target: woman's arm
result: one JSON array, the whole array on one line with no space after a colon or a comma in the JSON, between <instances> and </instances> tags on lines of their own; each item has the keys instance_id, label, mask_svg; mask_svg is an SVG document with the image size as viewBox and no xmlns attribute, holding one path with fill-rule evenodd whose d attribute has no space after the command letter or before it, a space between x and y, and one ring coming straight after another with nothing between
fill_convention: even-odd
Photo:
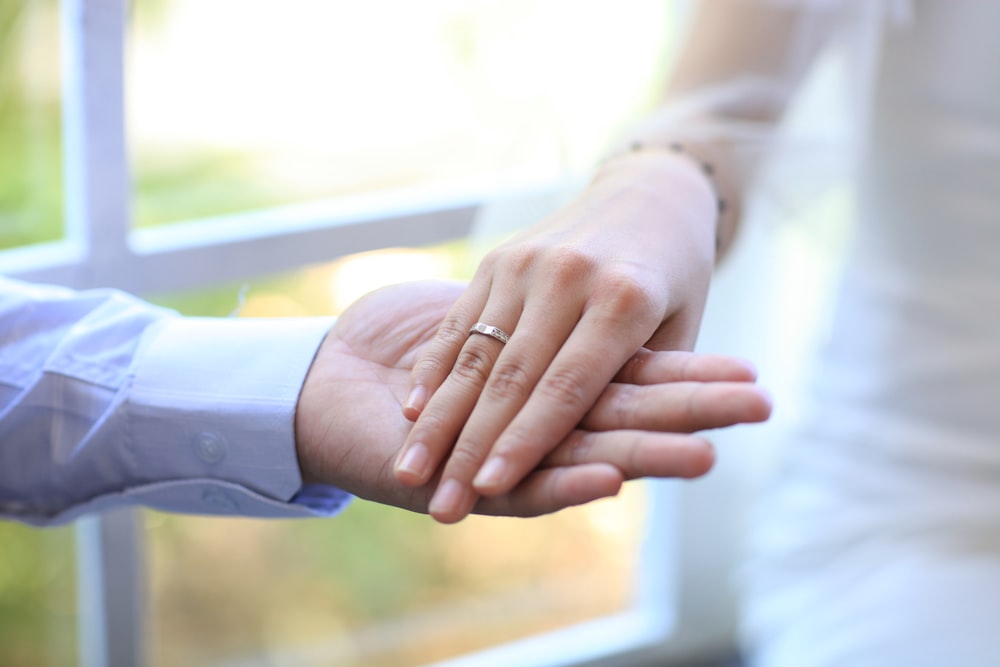
<instances>
[{"instance_id":1,"label":"woman's arm","mask_svg":"<svg viewBox=\"0 0 1000 667\"><path fill-rule=\"evenodd\" d=\"M682 57L667 89L664 105L629 139L642 145L607 161L581 196L572 204L492 252L482 263L469 288L454 306L414 369L404 413L417 421L396 464L397 478L412 486L426 485L444 465L430 511L439 521L456 521L467 515L480 494L490 496L507 492L573 429L625 362L643 346L655 349L692 349L696 338L718 247L722 252L732 239L753 160L745 156L741 135L749 127L771 131L818 46L824 23L808 13L761 1L704 2L698 11ZM510 333L508 344L468 331L479 321ZM719 198L727 202L720 218Z\"/></svg>"}]
</instances>

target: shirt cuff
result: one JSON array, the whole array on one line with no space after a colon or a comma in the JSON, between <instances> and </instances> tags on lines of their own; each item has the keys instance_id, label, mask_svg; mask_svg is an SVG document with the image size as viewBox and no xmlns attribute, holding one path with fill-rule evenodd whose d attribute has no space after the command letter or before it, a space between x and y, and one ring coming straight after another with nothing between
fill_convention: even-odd
<instances>
[{"instance_id":1,"label":"shirt cuff","mask_svg":"<svg viewBox=\"0 0 1000 667\"><path fill-rule=\"evenodd\" d=\"M234 517L275 518L312 518L333 516L345 508L354 497L336 487L323 485L305 485L291 502L280 501L254 492L241 485L213 479L186 479L151 483L117 492L107 493L49 516L28 512L22 514L10 513L11 517L29 525L44 526L61 525L84 516L128 506L138 505L166 512Z\"/></svg>"},{"instance_id":2,"label":"shirt cuff","mask_svg":"<svg viewBox=\"0 0 1000 667\"><path fill-rule=\"evenodd\" d=\"M294 416L300 390L318 348L334 321L328 318L274 319L169 318L150 327L139 348L126 407L128 444L135 479L144 480L141 503L169 511L275 516L280 503L287 505L287 516L330 515L344 506L350 494L331 487L321 487L303 496L309 503L295 498L303 486L295 447ZM248 498L262 498L265 502L247 503Z\"/></svg>"}]
</instances>

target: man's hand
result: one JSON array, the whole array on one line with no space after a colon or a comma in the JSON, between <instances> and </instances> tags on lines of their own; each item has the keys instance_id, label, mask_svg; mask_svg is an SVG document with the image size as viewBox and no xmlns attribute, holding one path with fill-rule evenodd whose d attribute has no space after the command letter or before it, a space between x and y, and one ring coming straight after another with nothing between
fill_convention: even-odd
<instances>
[{"instance_id":1,"label":"man's hand","mask_svg":"<svg viewBox=\"0 0 1000 667\"><path fill-rule=\"evenodd\" d=\"M624 480L639 477L696 477L709 471L715 459L711 444L703 438L689 434L693 431L767 419L771 405L767 393L753 385L754 373L747 363L734 358L642 350L622 369L578 427L560 443L552 443L551 454L510 492L476 501L475 513L534 516L616 494ZM464 287L460 284L435 282L398 285L374 292L358 301L342 315L321 347L303 386L296 415L296 437L304 482L332 484L365 499L426 513L441 471L423 486L409 487L398 481L393 472L394 462L413 424L403 417L401 406L408 390L412 368Z\"/></svg>"}]
</instances>

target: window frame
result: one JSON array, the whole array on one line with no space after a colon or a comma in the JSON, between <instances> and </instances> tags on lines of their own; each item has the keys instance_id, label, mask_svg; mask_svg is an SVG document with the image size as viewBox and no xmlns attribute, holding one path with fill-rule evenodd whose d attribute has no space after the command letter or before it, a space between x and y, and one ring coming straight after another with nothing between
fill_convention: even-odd
<instances>
[{"instance_id":1,"label":"window frame","mask_svg":"<svg viewBox=\"0 0 1000 667\"><path fill-rule=\"evenodd\" d=\"M330 200L179 223L160 228L133 230L124 95L125 50L129 0L61 0L63 151L65 178L65 235L58 241L0 252L0 273L25 280L63 284L76 288L115 287L141 294L189 289L285 271L352 253L393 246L430 244L467 236L479 211L498 195L488 190L460 192L428 188ZM700 568L702 549L718 547L691 539L697 528L689 501L701 492L663 481L649 483L650 508L635 586L635 603L630 611L446 661L438 667L482 667L516 664L528 667L640 667L731 649L733 603L718 583L718 567ZM122 510L80 520L76 526L79 626L79 664L89 667L147 664L146 641L148 620L145 605L145 555L141 517L136 510ZM512 196L553 198L557 183L550 188Z\"/></svg>"}]
</instances>

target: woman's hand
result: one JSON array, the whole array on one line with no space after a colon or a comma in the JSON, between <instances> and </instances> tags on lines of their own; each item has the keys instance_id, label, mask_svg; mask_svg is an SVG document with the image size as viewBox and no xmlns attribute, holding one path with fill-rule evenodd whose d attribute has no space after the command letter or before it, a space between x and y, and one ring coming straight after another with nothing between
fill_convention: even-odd
<instances>
[{"instance_id":1,"label":"woman's hand","mask_svg":"<svg viewBox=\"0 0 1000 667\"><path fill-rule=\"evenodd\" d=\"M398 479L419 488L439 473L441 481L429 508L432 515L443 522L458 521L472 509L479 495L498 496L509 492L571 434L624 364L644 346L656 350L690 350L695 342L714 261L716 201L710 184L693 161L664 150L627 155L608 164L587 191L573 204L491 253L483 262L467 291L460 297L415 365L405 406L406 417L417 420L394 467ZM469 335L470 327L479 321L511 334L506 344L486 335Z\"/></svg>"},{"instance_id":2,"label":"woman's hand","mask_svg":"<svg viewBox=\"0 0 1000 667\"><path fill-rule=\"evenodd\" d=\"M679 352L640 352L622 369L583 418L579 428L571 429L511 491L478 500L472 510L478 513L530 516L547 513L617 493L624 480L639 477L694 477L706 473L715 459L710 442L686 432L766 419L771 408L767 394L752 384L754 370L743 360ZM296 415L296 433L300 464L305 482L332 484L366 499L426 513L435 482L414 488L398 483L391 467L413 424L403 417L401 408L415 360L419 358L464 287L454 283L409 283L379 290L358 301L341 316L322 345L303 386Z\"/></svg>"}]
</instances>

